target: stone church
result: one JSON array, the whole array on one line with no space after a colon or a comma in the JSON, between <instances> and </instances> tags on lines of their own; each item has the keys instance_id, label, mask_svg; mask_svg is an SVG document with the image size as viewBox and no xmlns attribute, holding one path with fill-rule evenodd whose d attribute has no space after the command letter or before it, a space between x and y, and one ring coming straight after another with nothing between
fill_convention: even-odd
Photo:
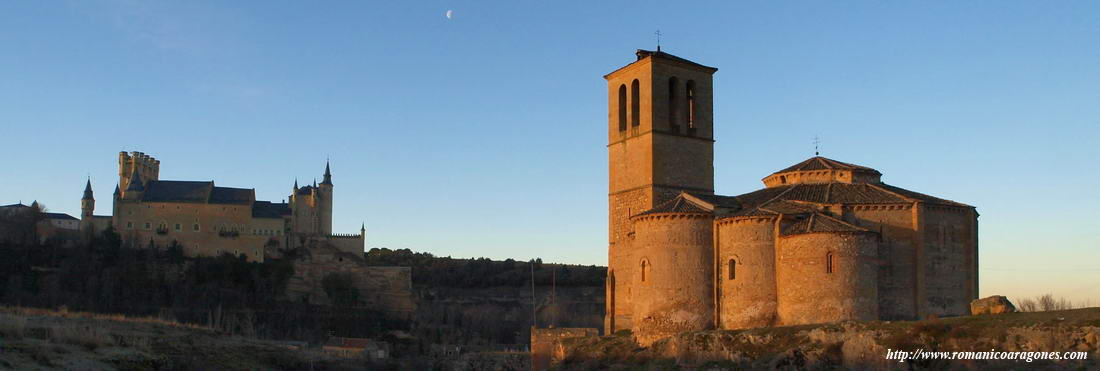
<instances>
[{"instance_id":1,"label":"stone church","mask_svg":"<svg viewBox=\"0 0 1100 371\"><path fill-rule=\"evenodd\" d=\"M679 332L709 329L731 329L830 322L842 320L903 320L968 314L968 303L978 295L977 212L972 206L903 189L881 182L882 173L874 169L816 156L763 177L764 189L737 196L723 196L714 194L712 76L718 70L659 51L637 50L637 60L604 76L608 83L609 235L605 333L629 329L643 345Z\"/></svg>"},{"instance_id":2,"label":"stone church","mask_svg":"<svg viewBox=\"0 0 1100 371\"><path fill-rule=\"evenodd\" d=\"M86 184L81 203L81 230L99 233L110 224L130 245L147 246L151 243L163 248L174 242L179 243L187 256L245 255L249 261L264 261L266 256L278 253L281 249L298 247L322 242L354 255L362 255L365 245L365 227L357 234L332 234L332 213L334 189L330 167L326 164L322 182L300 187L296 180L286 203L256 200L254 189L216 186L213 181L160 180L160 161L142 152L120 152L118 158L119 180L112 196L113 216L94 216L95 200L90 182Z\"/></svg>"}]
</instances>

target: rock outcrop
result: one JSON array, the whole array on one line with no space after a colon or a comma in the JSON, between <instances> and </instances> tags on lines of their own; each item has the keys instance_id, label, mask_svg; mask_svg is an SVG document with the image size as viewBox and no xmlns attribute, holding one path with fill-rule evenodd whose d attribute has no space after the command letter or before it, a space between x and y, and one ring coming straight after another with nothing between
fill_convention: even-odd
<instances>
[{"instance_id":1,"label":"rock outcrop","mask_svg":"<svg viewBox=\"0 0 1100 371\"><path fill-rule=\"evenodd\" d=\"M970 304L971 315L1012 313L1016 311L1016 307L1004 296L996 295L980 299L973 300Z\"/></svg>"}]
</instances>

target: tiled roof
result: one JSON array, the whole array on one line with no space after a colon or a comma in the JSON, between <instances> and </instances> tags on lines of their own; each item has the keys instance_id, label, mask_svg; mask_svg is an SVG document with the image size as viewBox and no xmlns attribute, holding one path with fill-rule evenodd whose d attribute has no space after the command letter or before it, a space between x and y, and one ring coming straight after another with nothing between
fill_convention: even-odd
<instances>
[{"instance_id":1,"label":"tiled roof","mask_svg":"<svg viewBox=\"0 0 1100 371\"><path fill-rule=\"evenodd\" d=\"M713 212L713 210L697 204L687 199L681 194L675 198L658 205L653 208L637 215L644 215L664 213L698 213L709 214Z\"/></svg>"},{"instance_id":2,"label":"tiled roof","mask_svg":"<svg viewBox=\"0 0 1100 371\"><path fill-rule=\"evenodd\" d=\"M789 225L785 226L781 231L783 235L789 235L822 232L870 232L869 230L856 226L835 218L819 213L811 213L809 216Z\"/></svg>"},{"instance_id":3,"label":"tiled roof","mask_svg":"<svg viewBox=\"0 0 1100 371\"><path fill-rule=\"evenodd\" d=\"M286 215L289 215L291 211L287 203L274 203L267 201L256 201L253 205L252 212L252 216L256 218L280 218Z\"/></svg>"},{"instance_id":4,"label":"tiled roof","mask_svg":"<svg viewBox=\"0 0 1100 371\"><path fill-rule=\"evenodd\" d=\"M774 173L773 174L798 171L828 170L833 169L837 169L863 171L878 173L878 171L868 167L841 162L819 156L816 156Z\"/></svg>"},{"instance_id":5,"label":"tiled roof","mask_svg":"<svg viewBox=\"0 0 1100 371\"><path fill-rule=\"evenodd\" d=\"M653 57L662 58L675 61L692 65L698 67L714 71L717 71L717 68L707 66L661 51L655 51L640 49L636 49L636 55L638 60L641 60L647 57Z\"/></svg>"},{"instance_id":6,"label":"tiled roof","mask_svg":"<svg viewBox=\"0 0 1100 371\"><path fill-rule=\"evenodd\" d=\"M142 201L149 202L175 202L206 203L210 198L214 185L212 181L169 181L155 180L148 182Z\"/></svg>"},{"instance_id":7,"label":"tiled roof","mask_svg":"<svg viewBox=\"0 0 1100 371\"><path fill-rule=\"evenodd\" d=\"M15 204L12 204L0 206L0 208L28 208L29 206L19 203Z\"/></svg>"},{"instance_id":8,"label":"tiled roof","mask_svg":"<svg viewBox=\"0 0 1100 371\"><path fill-rule=\"evenodd\" d=\"M312 186L308 185L297 189L297 194L302 195L307 195L312 194L314 189L316 189Z\"/></svg>"},{"instance_id":9,"label":"tiled roof","mask_svg":"<svg viewBox=\"0 0 1100 371\"><path fill-rule=\"evenodd\" d=\"M765 216L779 214L796 214L814 212L814 207L800 203L829 204L906 204L920 201L930 204L965 207L971 207L968 205L923 194L884 184L856 183L823 183L819 184L799 184L771 187L737 196L691 195L709 202L723 202L724 208L736 210L728 216Z\"/></svg>"},{"instance_id":10,"label":"tiled roof","mask_svg":"<svg viewBox=\"0 0 1100 371\"><path fill-rule=\"evenodd\" d=\"M943 199L928 195L885 184L879 184L879 186L885 190L896 193L908 198L919 200L926 203L953 206L972 207L969 205L949 200Z\"/></svg>"}]
</instances>

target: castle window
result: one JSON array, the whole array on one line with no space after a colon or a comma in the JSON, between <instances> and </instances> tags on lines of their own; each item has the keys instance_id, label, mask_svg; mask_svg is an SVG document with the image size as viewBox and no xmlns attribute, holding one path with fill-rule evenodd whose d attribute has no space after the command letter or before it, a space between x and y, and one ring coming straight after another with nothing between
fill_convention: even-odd
<instances>
[{"instance_id":1,"label":"castle window","mask_svg":"<svg viewBox=\"0 0 1100 371\"><path fill-rule=\"evenodd\" d=\"M151 223L149 222L145 222L144 225L144 229L149 230L151 229Z\"/></svg>"},{"instance_id":2,"label":"castle window","mask_svg":"<svg viewBox=\"0 0 1100 371\"><path fill-rule=\"evenodd\" d=\"M833 273L833 254L834 253L830 252L826 254L826 273Z\"/></svg>"},{"instance_id":3,"label":"castle window","mask_svg":"<svg viewBox=\"0 0 1100 371\"><path fill-rule=\"evenodd\" d=\"M695 134L697 114L697 108L695 92L695 84L693 80L688 80L686 84L687 111L687 122L688 134L691 135Z\"/></svg>"},{"instance_id":4,"label":"castle window","mask_svg":"<svg viewBox=\"0 0 1100 371\"><path fill-rule=\"evenodd\" d=\"M618 121L619 131L625 131L627 128L627 89L625 84L621 84L619 88L618 96Z\"/></svg>"},{"instance_id":5,"label":"castle window","mask_svg":"<svg viewBox=\"0 0 1100 371\"><path fill-rule=\"evenodd\" d=\"M198 223L194 223L193 226L193 231L195 232L199 232L200 230L200 224Z\"/></svg>"},{"instance_id":6,"label":"castle window","mask_svg":"<svg viewBox=\"0 0 1100 371\"><path fill-rule=\"evenodd\" d=\"M182 225L180 223L176 223L174 226L175 231L181 231L182 229Z\"/></svg>"},{"instance_id":7,"label":"castle window","mask_svg":"<svg viewBox=\"0 0 1100 371\"><path fill-rule=\"evenodd\" d=\"M636 127L640 125L640 86L639 82L636 78L632 83L631 88L631 126Z\"/></svg>"},{"instance_id":8,"label":"castle window","mask_svg":"<svg viewBox=\"0 0 1100 371\"><path fill-rule=\"evenodd\" d=\"M731 258L728 262L728 279L733 281L736 277L736 260L732 259Z\"/></svg>"},{"instance_id":9,"label":"castle window","mask_svg":"<svg viewBox=\"0 0 1100 371\"><path fill-rule=\"evenodd\" d=\"M127 222L126 226L128 230L129 229L133 229L133 222Z\"/></svg>"},{"instance_id":10,"label":"castle window","mask_svg":"<svg viewBox=\"0 0 1100 371\"><path fill-rule=\"evenodd\" d=\"M648 272L651 267L645 259L641 263L640 277L642 282L645 282L647 279Z\"/></svg>"},{"instance_id":11,"label":"castle window","mask_svg":"<svg viewBox=\"0 0 1100 371\"><path fill-rule=\"evenodd\" d=\"M678 120L679 116L679 112L677 92L679 90L678 83L678 79L674 77L669 78L668 97L668 107L669 111L668 116L668 122L671 133L679 133L679 124Z\"/></svg>"}]
</instances>

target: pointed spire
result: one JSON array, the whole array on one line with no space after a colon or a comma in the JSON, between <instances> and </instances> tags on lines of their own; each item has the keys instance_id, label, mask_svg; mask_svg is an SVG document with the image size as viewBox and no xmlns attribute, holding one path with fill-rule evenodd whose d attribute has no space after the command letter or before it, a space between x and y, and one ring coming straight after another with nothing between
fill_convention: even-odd
<instances>
[{"instance_id":1,"label":"pointed spire","mask_svg":"<svg viewBox=\"0 0 1100 371\"><path fill-rule=\"evenodd\" d=\"M361 226L361 232L365 232L365 222L363 222Z\"/></svg>"},{"instance_id":2,"label":"pointed spire","mask_svg":"<svg viewBox=\"0 0 1100 371\"><path fill-rule=\"evenodd\" d=\"M295 180L293 188L295 191L298 190L299 186L298 183L298 181L295 177Z\"/></svg>"},{"instance_id":3,"label":"pointed spire","mask_svg":"<svg viewBox=\"0 0 1100 371\"><path fill-rule=\"evenodd\" d=\"M127 186L127 191L143 191L144 189L140 175L139 170L135 168L130 178L128 188Z\"/></svg>"},{"instance_id":4,"label":"pointed spire","mask_svg":"<svg viewBox=\"0 0 1100 371\"><path fill-rule=\"evenodd\" d=\"M327 161L326 159L326 165L323 180L321 184L324 185L332 185L330 168L328 159Z\"/></svg>"},{"instance_id":5,"label":"pointed spire","mask_svg":"<svg viewBox=\"0 0 1100 371\"><path fill-rule=\"evenodd\" d=\"M116 182L116 186L114 190L113 195L117 196L120 195L120 188L118 184Z\"/></svg>"},{"instance_id":6,"label":"pointed spire","mask_svg":"<svg viewBox=\"0 0 1100 371\"><path fill-rule=\"evenodd\" d=\"M37 209L39 209L39 205L37 201L38 200L34 200L30 206L31 207Z\"/></svg>"},{"instance_id":7,"label":"pointed spire","mask_svg":"<svg viewBox=\"0 0 1100 371\"><path fill-rule=\"evenodd\" d=\"M315 178L313 180L313 185L312 185L315 189L317 186L317 182Z\"/></svg>"},{"instance_id":8,"label":"pointed spire","mask_svg":"<svg viewBox=\"0 0 1100 371\"><path fill-rule=\"evenodd\" d=\"M90 183L90 178L89 178L86 184L86 186L84 190L83 197L84 200L93 199L93 192Z\"/></svg>"}]
</instances>

